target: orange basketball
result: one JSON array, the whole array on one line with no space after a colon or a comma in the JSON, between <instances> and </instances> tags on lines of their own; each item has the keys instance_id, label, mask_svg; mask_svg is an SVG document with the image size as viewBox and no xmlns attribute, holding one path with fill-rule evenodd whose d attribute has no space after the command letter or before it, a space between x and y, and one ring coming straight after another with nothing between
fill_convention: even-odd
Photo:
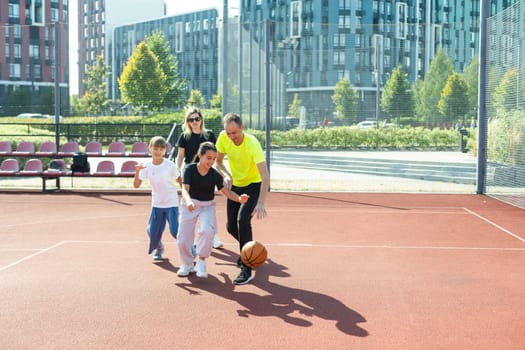
<instances>
[{"instance_id":1,"label":"orange basketball","mask_svg":"<svg viewBox=\"0 0 525 350\"><path fill-rule=\"evenodd\" d=\"M257 241L248 241L243 247L241 251L241 259L245 265L251 268L256 268L262 265L266 261L267 257L267 251L264 245Z\"/></svg>"}]
</instances>

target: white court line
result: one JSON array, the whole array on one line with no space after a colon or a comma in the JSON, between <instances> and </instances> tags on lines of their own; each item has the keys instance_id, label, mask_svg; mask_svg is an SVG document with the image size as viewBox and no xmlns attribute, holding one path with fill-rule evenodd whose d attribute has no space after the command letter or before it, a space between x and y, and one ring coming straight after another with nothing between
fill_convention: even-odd
<instances>
[{"instance_id":1,"label":"white court line","mask_svg":"<svg viewBox=\"0 0 525 350\"><path fill-rule=\"evenodd\" d=\"M525 238L522 237L508 230L497 224L477 213L467 208L463 208L464 210L473 215L486 222L500 230L509 235L525 243Z\"/></svg>"},{"instance_id":2,"label":"white court line","mask_svg":"<svg viewBox=\"0 0 525 350\"><path fill-rule=\"evenodd\" d=\"M34 257L51 250L64 244L66 242L62 241L46 248L40 250L32 254L20 259L13 262L0 268L0 272L1 272L8 269L9 268L19 264Z\"/></svg>"},{"instance_id":3,"label":"white court line","mask_svg":"<svg viewBox=\"0 0 525 350\"><path fill-rule=\"evenodd\" d=\"M501 247L471 247L449 246L406 246L384 245L356 245L334 244L317 244L300 242L294 243L265 243L265 246L286 247L295 247L299 248L303 247L320 248L328 248L332 249L337 248L364 249L413 249L446 250L464 250L469 251L473 250L502 251L525 251L525 248ZM85 240L68 240L63 243L78 243L101 244L147 244L147 241L107 241ZM239 243L222 243L226 246L232 246L237 247ZM166 242L163 244L176 244L176 242Z\"/></svg>"},{"instance_id":4,"label":"white court line","mask_svg":"<svg viewBox=\"0 0 525 350\"><path fill-rule=\"evenodd\" d=\"M61 223L77 221L88 220L92 220L92 221L100 219L104 219L108 218L110 219L130 217L137 217L137 214L131 214L127 215L121 215L117 216L111 215L103 216L69 217L64 219L54 220L46 220L26 222L22 222L14 224L3 225L2 227L7 227L5 228L13 227L33 225L39 225L53 223Z\"/></svg>"}]
</instances>

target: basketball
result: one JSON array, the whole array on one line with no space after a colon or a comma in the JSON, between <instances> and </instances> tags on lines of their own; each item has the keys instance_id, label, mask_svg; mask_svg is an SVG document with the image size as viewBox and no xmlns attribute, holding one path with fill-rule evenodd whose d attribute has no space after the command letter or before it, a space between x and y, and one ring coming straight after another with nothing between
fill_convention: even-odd
<instances>
[{"instance_id":1,"label":"basketball","mask_svg":"<svg viewBox=\"0 0 525 350\"><path fill-rule=\"evenodd\" d=\"M264 245L257 241L248 241L243 247L241 251L241 258L243 263L248 267L252 268L256 268L262 265L266 261L267 257L267 251Z\"/></svg>"}]
</instances>

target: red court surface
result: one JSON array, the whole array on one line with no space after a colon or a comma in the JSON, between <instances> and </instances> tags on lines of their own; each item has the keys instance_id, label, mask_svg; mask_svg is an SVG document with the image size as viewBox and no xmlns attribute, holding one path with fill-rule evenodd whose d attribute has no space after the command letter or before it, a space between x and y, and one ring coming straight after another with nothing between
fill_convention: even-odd
<instances>
[{"instance_id":1,"label":"red court surface","mask_svg":"<svg viewBox=\"0 0 525 350\"><path fill-rule=\"evenodd\" d=\"M145 227L150 207L150 196L142 194L92 193L0 193L0 349L382 349L525 349L525 211L481 195L376 194L354 193L269 193L267 204L269 215L265 220L254 220L255 237L267 246L270 258L256 273L254 280L248 285L234 286L231 281L237 274L237 243L224 231L225 199L217 196L220 236L226 246L208 258L208 279L177 277L178 255L174 239L166 233L165 261L154 263L148 255Z\"/></svg>"}]
</instances>

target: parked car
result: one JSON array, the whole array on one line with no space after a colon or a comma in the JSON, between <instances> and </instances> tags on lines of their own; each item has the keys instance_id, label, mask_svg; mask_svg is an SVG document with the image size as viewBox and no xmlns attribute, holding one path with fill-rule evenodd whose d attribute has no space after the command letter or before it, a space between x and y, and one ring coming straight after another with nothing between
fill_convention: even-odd
<instances>
[{"instance_id":1,"label":"parked car","mask_svg":"<svg viewBox=\"0 0 525 350\"><path fill-rule=\"evenodd\" d=\"M364 121L360 121L362 122L357 123L357 127L360 128L376 128L377 126L377 125L376 121L372 121L366 120Z\"/></svg>"},{"instance_id":2,"label":"parked car","mask_svg":"<svg viewBox=\"0 0 525 350\"><path fill-rule=\"evenodd\" d=\"M15 116L18 118L46 118L40 113L22 113Z\"/></svg>"}]
</instances>

